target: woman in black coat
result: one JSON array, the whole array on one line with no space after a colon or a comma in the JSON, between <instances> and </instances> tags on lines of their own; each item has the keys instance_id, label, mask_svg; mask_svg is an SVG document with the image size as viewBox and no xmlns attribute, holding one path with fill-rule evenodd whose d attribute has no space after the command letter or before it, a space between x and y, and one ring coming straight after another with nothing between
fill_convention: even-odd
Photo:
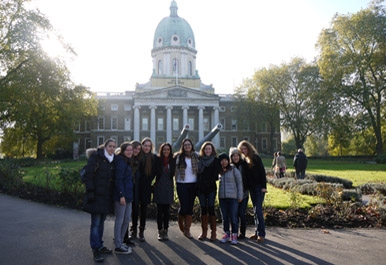
<instances>
[{"instance_id":1,"label":"woman in black coat","mask_svg":"<svg viewBox=\"0 0 386 265\"><path fill-rule=\"evenodd\" d=\"M104 246L102 241L104 226L104 222L108 214L113 214L113 191L114 185L115 163L114 159L115 155L114 153L116 146L115 140L109 139L89 158L86 168L85 187L86 185L86 194L84 202L84 210L91 214L90 245L93 251L95 261L103 261L104 257L100 254L112 253L112 250Z\"/></svg>"}]
</instances>

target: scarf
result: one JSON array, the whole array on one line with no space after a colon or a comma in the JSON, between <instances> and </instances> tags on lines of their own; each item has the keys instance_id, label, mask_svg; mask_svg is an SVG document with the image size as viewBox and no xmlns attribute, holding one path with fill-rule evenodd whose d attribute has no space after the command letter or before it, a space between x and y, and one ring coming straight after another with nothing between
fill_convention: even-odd
<instances>
[{"instance_id":1,"label":"scarf","mask_svg":"<svg viewBox=\"0 0 386 265\"><path fill-rule=\"evenodd\" d=\"M213 161L215 156L211 155L210 156L206 156L200 157L199 162L199 164L198 173L202 173L204 171L205 167L209 167Z\"/></svg>"},{"instance_id":2,"label":"scarf","mask_svg":"<svg viewBox=\"0 0 386 265\"><path fill-rule=\"evenodd\" d=\"M166 173L169 173L169 159L168 157L164 157L163 160L163 166Z\"/></svg>"},{"instance_id":3,"label":"scarf","mask_svg":"<svg viewBox=\"0 0 386 265\"><path fill-rule=\"evenodd\" d=\"M110 155L108 153L106 149L104 149L104 154L106 158L107 158L110 163L112 162L114 158L114 154Z\"/></svg>"},{"instance_id":4,"label":"scarf","mask_svg":"<svg viewBox=\"0 0 386 265\"><path fill-rule=\"evenodd\" d=\"M191 155L191 162L192 166L193 174L197 174L198 173L199 163L199 157L197 153L193 152ZM175 168L178 170L180 178L183 180L185 179L185 177L186 163L177 163L178 166ZM181 154L180 156L176 159L180 159L181 158Z\"/></svg>"}]
</instances>

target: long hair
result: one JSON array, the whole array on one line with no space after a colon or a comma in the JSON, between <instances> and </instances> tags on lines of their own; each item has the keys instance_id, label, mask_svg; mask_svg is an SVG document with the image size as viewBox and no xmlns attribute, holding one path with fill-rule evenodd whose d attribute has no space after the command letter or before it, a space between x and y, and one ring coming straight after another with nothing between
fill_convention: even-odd
<instances>
[{"instance_id":1,"label":"long hair","mask_svg":"<svg viewBox=\"0 0 386 265\"><path fill-rule=\"evenodd\" d=\"M178 164L176 165L179 167L182 165L186 166L186 162L185 160L186 154L184 149L184 145L187 141L188 142L191 144L192 148L191 153L195 152L194 146L192 141L188 138L186 138L182 141L180 149L176 155L176 158L179 154Z\"/></svg>"},{"instance_id":2,"label":"long hair","mask_svg":"<svg viewBox=\"0 0 386 265\"><path fill-rule=\"evenodd\" d=\"M141 142L142 147L146 142L150 142L151 146L151 148L148 154L141 153L145 155L145 165L144 170L146 175L149 176L150 176L152 172L153 156L154 145L152 141L149 137L145 137Z\"/></svg>"},{"instance_id":3,"label":"long hair","mask_svg":"<svg viewBox=\"0 0 386 265\"><path fill-rule=\"evenodd\" d=\"M124 159L126 163L128 162L129 158L124 155L124 153L127 147L130 146L134 146L129 142L123 142L120 146L120 151L119 149L118 155L121 155Z\"/></svg>"},{"instance_id":4,"label":"long hair","mask_svg":"<svg viewBox=\"0 0 386 265\"><path fill-rule=\"evenodd\" d=\"M241 154L245 157L245 161L247 162L249 167L250 167L254 166L253 161L253 155L258 155L257 151L253 145L248 141L246 140L244 140L239 143L237 148ZM247 148L248 152L248 155L246 156L241 152L241 148L242 146Z\"/></svg>"},{"instance_id":5,"label":"long hair","mask_svg":"<svg viewBox=\"0 0 386 265\"><path fill-rule=\"evenodd\" d=\"M199 155L202 157L206 156L205 155L205 154L204 150L207 145L210 145L212 147L212 151L211 155L214 156L216 156L216 151L215 147L213 143L209 141L207 141L203 143L200 149Z\"/></svg>"},{"instance_id":6,"label":"long hair","mask_svg":"<svg viewBox=\"0 0 386 265\"><path fill-rule=\"evenodd\" d=\"M170 143L166 142L162 144L160 145L162 146L160 146L158 154L160 158L165 158L163 154L163 150L165 146L168 146L170 149L169 159L170 157L171 159L173 155L172 151L172 147Z\"/></svg>"}]
</instances>

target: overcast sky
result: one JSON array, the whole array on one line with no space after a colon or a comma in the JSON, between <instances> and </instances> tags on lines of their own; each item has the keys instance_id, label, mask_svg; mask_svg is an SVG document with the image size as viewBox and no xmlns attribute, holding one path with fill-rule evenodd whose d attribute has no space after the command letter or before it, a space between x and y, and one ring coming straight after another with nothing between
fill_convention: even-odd
<instances>
[{"instance_id":1,"label":"overcast sky","mask_svg":"<svg viewBox=\"0 0 386 265\"><path fill-rule=\"evenodd\" d=\"M196 66L203 83L208 85L212 83L216 93L232 93L234 88L242 83L242 79L252 77L256 70L273 64L278 65L296 56L302 57L311 62L316 54L315 44L322 29L328 28L335 13L343 14L354 13L368 7L370 0L240 0L236 1L224 0L177 0L178 15L186 20L191 26L195 35L197 54ZM155 30L159 22L170 14L170 0L32 0L32 4L36 6L48 17L55 28L74 48L78 56L68 63L73 81L91 88L92 91L117 92L134 89L136 83L147 83L152 73L152 63L151 52ZM56 44L45 44L50 53L57 54Z\"/></svg>"}]
</instances>

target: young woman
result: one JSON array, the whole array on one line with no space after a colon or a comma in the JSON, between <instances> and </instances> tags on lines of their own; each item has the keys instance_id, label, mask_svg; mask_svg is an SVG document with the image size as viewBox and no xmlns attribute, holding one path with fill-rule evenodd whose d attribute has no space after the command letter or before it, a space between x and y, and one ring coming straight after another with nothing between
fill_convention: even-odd
<instances>
[{"instance_id":1,"label":"young woman","mask_svg":"<svg viewBox=\"0 0 386 265\"><path fill-rule=\"evenodd\" d=\"M199 155L200 155L199 172L197 176L198 192L198 196L200 204L201 212L201 223L202 231L198 239L203 240L207 238L208 224L208 220L210 220L211 235L210 240L215 242L216 238L216 228L215 201L217 190L217 186L216 182L218 179L218 175L220 171L220 165L216 152L215 148L212 142L204 142L201 147Z\"/></svg>"},{"instance_id":2,"label":"young woman","mask_svg":"<svg viewBox=\"0 0 386 265\"><path fill-rule=\"evenodd\" d=\"M147 208L148 205L151 201L152 183L156 175L156 164L157 156L153 153L154 147L153 143L151 139L146 137L141 141L142 151L141 158L139 166L139 180L134 184L139 186L135 188L138 192L138 210L134 216L133 214L133 225L138 223L138 216L140 220L139 231L138 237L140 241L143 242L145 241L144 232L146 224Z\"/></svg>"},{"instance_id":3,"label":"young woman","mask_svg":"<svg viewBox=\"0 0 386 265\"><path fill-rule=\"evenodd\" d=\"M252 239L257 239L258 242L264 242L265 238L265 223L263 214L263 210L262 206L267 189L266 182L267 184L265 168L262 161L256 150L250 142L244 140L239 143L238 148L240 152L244 157L247 164L247 184L249 189L252 202L254 208L255 230L255 234L250 237Z\"/></svg>"},{"instance_id":4,"label":"young woman","mask_svg":"<svg viewBox=\"0 0 386 265\"><path fill-rule=\"evenodd\" d=\"M100 262L104 260L103 254L109 254L113 251L103 245L103 240L104 222L108 214L113 213L113 188L115 169L115 155L114 153L116 146L115 140L109 139L92 154L89 159L87 164L85 181L86 191L86 195L84 201L84 210L91 214L90 241L90 245L93 252L94 260Z\"/></svg>"},{"instance_id":5,"label":"young woman","mask_svg":"<svg viewBox=\"0 0 386 265\"><path fill-rule=\"evenodd\" d=\"M193 144L191 140L186 138L182 142L181 147L179 151L176 155L176 171L175 173L177 189L177 193L180 203L180 208L178 212L178 221L179 227L183 234L190 239L193 238L190 232L191 223L192 223L193 208L195 199L197 195L197 177L199 162L199 155L195 152Z\"/></svg>"},{"instance_id":6,"label":"young woman","mask_svg":"<svg viewBox=\"0 0 386 265\"><path fill-rule=\"evenodd\" d=\"M121 143L120 149L116 157L115 185L114 194L115 218L116 216L114 227L114 235L115 251L116 253L127 254L132 253L131 247L127 247L123 242L126 231L127 232L130 221L132 211L133 191L133 182L132 171L129 160L133 154L133 145L127 142Z\"/></svg>"},{"instance_id":7,"label":"young woman","mask_svg":"<svg viewBox=\"0 0 386 265\"><path fill-rule=\"evenodd\" d=\"M246 175L246 167L247 165L237 148L234 147L230 149L230 156L231 164L235 166L240 172L242 177L243 185L243 200L239 203L238 212L238 216L240 228L240 232L238 238L239 239L243 239L245 238L246 226L246 213L248 202L249 196L249 192L247 184Z\"/></svg>"},{"instance_id":8,"label":"young woman","mask_svg":"<svg viewBox=\"0 0 386 265\"><path fill-rule=\"evenodd\" d=\"M219 201L223 223L224 235L220 241L222 244L230 240L232 244L237 244L238 230L238 207L243 198L243 189L242 178L239 170L236 168L230 165L230 160L228 155L224 153L219 155L219 158L222 168L220 175L219 192ZM230 231L230 222L231 224L231 228L232 234Z\"/></svg>"},{"instance_id":9,"label":"young woman","mask_svg":"<svg viewBox=\"0 0 386 265\"><path fill-rule=\"evenodd\" d=\"M172 147L170 143L164 143L160 146L158 155L159 159L158 160L156 181L154 185L154 200L157 205L157 220L158 236L158 240L168 240L168 232L170 212L170 206L174 201L174 184L175 162L172 152Z\"/></svg>"}]
</instances>

